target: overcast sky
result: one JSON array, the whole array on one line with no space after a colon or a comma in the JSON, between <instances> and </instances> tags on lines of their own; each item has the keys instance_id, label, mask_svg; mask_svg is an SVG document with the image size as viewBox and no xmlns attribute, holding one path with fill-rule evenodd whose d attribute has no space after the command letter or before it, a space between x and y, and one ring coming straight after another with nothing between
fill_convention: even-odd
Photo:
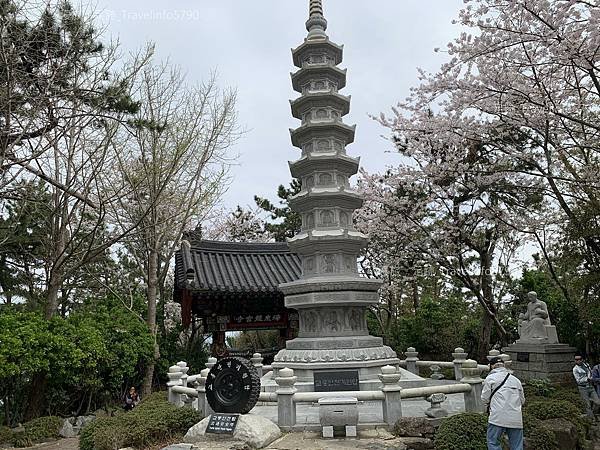
<instances>
[{"instance_id":1,"label":"overcast sky","mask_svg":"<svg viewBox=\"0 0 600 450\"><path fill-rule=\"evenodd\" d=\"M103 22L107 23L107 35L119 39L125 51L139 49L148 41L156 42L158 59L167 58L184 69L190 80L205 80L214 68L218 71L220 85L235 87L238 92L239 123L249 131L232 151L240 155L236 165L232 169L232 183L223 201L226 208L231 209L238 205L253 205L253 194L274 198L278 184L288 184L291 179L287 162L299 157L299 150L291 145L288 129L299 126L299 121L291 117L289 101L299 95L292 90L289 73L294 70L290 50L303 42L309 0L136 0L96 0ZM351 113L343 119L349 124L357 124L356 142L347 148L350 155L361 156L361 165L369 171L381 171L399 160L383 136L388 133L368 115L389 111L391 106L408 95L410 87L417 84L417 66L434 72L446 58L445 53L434 53L434 47L443 47L459 33L458 25L451 24L462 5L462 0L324 0L325 15L329 22L328 35L333 42L344 45L344 60L341 66L348 69L348 85L341 93L352 96Z\"/></svg>"}]
</instances>

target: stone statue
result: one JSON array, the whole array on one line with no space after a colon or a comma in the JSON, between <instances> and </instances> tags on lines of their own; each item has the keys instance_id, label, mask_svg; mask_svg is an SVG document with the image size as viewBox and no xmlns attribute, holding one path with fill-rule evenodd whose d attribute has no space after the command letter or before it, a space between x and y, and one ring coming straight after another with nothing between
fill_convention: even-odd
<instances>
[{"instance_id":1,"label":"stone statue","mask_svg":"<svg viewBox=\"0 0 600 450\"><path fill-rule=\"evenodd\" d=\"M526 312L519 314L518 330L520 339L516 342L523 343L558 343L558 341L555 327L551 325L548 311L546 303L538 299L536 291L532 291L527 294L529 301Z\"/></svg>"}]
</instances>

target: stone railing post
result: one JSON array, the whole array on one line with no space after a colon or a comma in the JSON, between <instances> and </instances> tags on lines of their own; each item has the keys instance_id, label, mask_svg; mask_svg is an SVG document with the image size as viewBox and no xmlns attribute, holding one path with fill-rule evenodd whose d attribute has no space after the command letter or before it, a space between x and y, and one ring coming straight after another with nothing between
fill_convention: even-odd
<instances>
[{"instance_id":1,"label":"stone railing post","mask_svg":"<svg viewBox=\"0 0 600 450\"><path fill-rule=\"evenodd\" d=\"M204 365L210 370L217 362L217 358L213 357L209 357L206 364Z\"/></svg>"},{"instance_id":2,"label":"stone railing post","mask_svg":"<svg viewBox=\"0 0 600 450\"><path fill-rule=\"evenodd\" d=\"M489 351L487 358L488 362L494 357L500 357L500 352L498 351L499 350L493 349Z\"/></svg>"},{"instance_id":3,"label":"stone railing post","mask_svg":"<svg viewBox=\"0 0 600 450\"><path fill-rule=\"evenodd\" d=\"M478 367L477 362L469 359L464 362L462 366L462 371L464 375L460 382L468 384L471 386L471 390L464 393L465 412L484 412L483 403L481 397L482 389L484 380L480 376L482 371Z\"/></svg>"},{"instance_id":4,"label":"stone railing post","mask_svg":"<svg viewBox=\"0 0 600 450\"><path fill-rule=\"evenodd\" d=\"M211 408L207 401L206 396L206 381L208 376L209 370L207 367L200 372L200 377L197 382L198 400L198 411L203 415L201 416L206 417L213 413Z\"/></svg>"},{"instance_id":5,"label":"stone railing post","mask_svg":"<svg viewBox=\"0 0 600 450\"><path fill-rule=\"evenodd\" d=\"M416 375L419 375L419 369L416 363L419 359L418 357L418 353L414 347L409 347L405 352L406 367L408 371Z\"/></svg>"},{"instance_id":6,"label":"stone railing post","mask_svg":"<svg viewBox=\"0 0 600 450\"><path fill-rule=\"evenodd\" d=\"M453 359L455 379L456 381L460 381L463 378L462 367L463 364L467 358L467 354L464 349L459 347L454 350L454 353L452 353Z\"/></svg>"},{"instance_id":7,"label":"stone railing post","mask_svg":"<svg viewBox=\"0 0 600 450\"><path fill-rule=\"evenodd\" d=\"M382 373L378 376L383 385L381 389L384 393L383 408L383 420L391 427L393 427L398 419L402 417L401 392L402 389L399 383L401 376L395 367L387 365L381 368Z\"/></svg>"},{"instance_id":8,"label":"stone railing post","mask_svg":"<svg viewBox=\"0 0 600 450\"><path fill-rule=\"evenodd\" d=\"M181 380L181 385L185 387L187 387L187 382L189 367L188 367L186 362L182 361L181 361L176 364L180 367L182 373Z\"/></svg>"},{"instance_id":9,"label":"stone railing post","mask_svg":"<svg viewBox=\"0 0 600 450\"><path fill-rule=\"evenodd\" d=\"M294 374L293 369L285 368L279 370L278 376L274 379L278 387L276 391L277 395L278 415L278 425L280 428L290 430L296 423L296 406L293 397L297 390L294 386L297 378Z\"/></svg>"},{"instance_id":10,"label":"stone railing post","mask_svg":"<svg viewBox=\"0 0 600 450\"><path fill-rule=\"evenodd\" d=\"M262 361L263 363L263 358L261 354L259 353L254 353L251 359L251 361L253 365L256 369L260 378L262 378L263 374L263 366Z\"/></svg>"},{"instance_id":11,"label":"stone railing post","mask_svg":"<svg viewBox=\"0 0 600 450\"><path fill-rule=\"evenodd\" d=\"M167 382L168 392L168 402L177 406L181 406L181 395L174 392L172 388L175 386L181 386L181 378L183 374L181 367L177 365L172 365L174 366L169 367L167 377L168 375L169 381Z\"/></svg>"}]
</instances>

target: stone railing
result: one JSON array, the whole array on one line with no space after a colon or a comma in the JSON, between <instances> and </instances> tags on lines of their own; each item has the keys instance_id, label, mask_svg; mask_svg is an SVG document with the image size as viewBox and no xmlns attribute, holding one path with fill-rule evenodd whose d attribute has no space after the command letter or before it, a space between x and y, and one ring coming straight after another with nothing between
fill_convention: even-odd
<instances>
[{"instance_id":1,"label":"stone railing","mask_svg":"<svg viewBox=\"0 0 600 450\"><path fill-rule=\"evenodd\" d=\"M459 381L463 378L463 373L462 368L468 356L464 349L457 347L451 355L453 359L450 361L435 361L419 360L418 353L414 347L409 347L404 353L406 359L400 360L400 366L405 368L413 374L420 375L420 367L428 367L432 373L431 378L436 379L442 379L440 372L441 368L449 368L454 370L454 380ZM502 354L497 350L490 350L487 359L494 357L500 357L504 362L506 367L510 367L511 363L510 356L506 354ZM477 364L483 374L489 371L489 365Z\"/></svg>"},{"instance_id":2,"label":"stone railing","mask_svg":"<svg viewBox=\"0 0 600 450\"><path fill-rule=\"evenodd\" d=\"M381 402L384 423L391 427L402 415L402 399L419 398L427 398L435 394L447 394L464 393L465 410L471 412L482 412L481 390L483 381L480 376L482 372L481 366L472 360L465 360L460 363L461 377L459 383L415 388L402 388L399 383L402 374L393 366L383 366L379 378L382 384L381 389L366 391L323 392L298 392L295 386L297 379L292 369L286 368L280 369L274 380L277 385L276 392L261 392L259 398L260 402L277 402L278 424L282 430L291 430L297 425L296 416L296 405L303 403L314 403L323 398L334 397L353 397L360 401ZM189 369L184 361L170 367L168 375L169 401L179 406L196 408L204 417L213 412L206 400L205 384L209 371L216 362L216 358L209 358L205 368L199 375L187 376ZM259 355L253 355L253 363L257 369L264 369ZM193 387L187 386L192 383Z\"/></svg>"}]
</instances>

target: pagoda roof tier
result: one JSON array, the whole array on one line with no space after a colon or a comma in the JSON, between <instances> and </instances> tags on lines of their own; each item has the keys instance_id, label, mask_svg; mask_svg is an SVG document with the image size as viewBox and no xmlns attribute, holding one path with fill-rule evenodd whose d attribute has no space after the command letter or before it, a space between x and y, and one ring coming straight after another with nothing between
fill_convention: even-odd
<instances>
[{"instance_id":1,"label":"pagoda roof tier","mask_svg":"<svg viewBox=\"0 0 600 450\"><path fill-rule=\"evenodd\" d=\"M368 241L368 236L355 230L342 229L315 230L301 231L293 237L288 239L288 244L291 251L300 255L311 255L320 252L336 252L359 253L366 245Z\"/></svg>"},{"instance_id":2,"label":"pagoda roof tier","mask_svg":"<svg viewBox=\"0 0 600 450\"><path fill-rule=\"evenodd\" d=\"M347 189L343 187L333 187L329 188L321 187L314 187L307 190L303 190L289 199L289 204L293 211L300 213L308 211L314 208L328 208L337 207L354 210L360 208L363 203L363 199L361 195L355 191Z\"/></svg>"},{"instance_id":3,"label":"pagoda roof tier","mask_svg":"<svg viewBox=\"0 0 600 450\"><path fill-rule=\"evenodd\" d=\"M339 45L332 42L327 38L326 39L312 40L306 40L301 45L294 49L292 49L293 61L296 67L302 67L302 62L307 54L321 51L334 57L336 65L341 63L343 58L343 45Z\"/></svg>"},{"instance_id":4,"label":"pagoda roof tier","mask_svg":"<svg viewBox=\"0 0 600 450\"><path fill-rule=\"evenodd\" d=\"M346 77L347 69L341 69L329 63L324 63L322 64L316 64L304 67L294 73L291 74L293 89L298 92L302 93L302 85L312 80L322 78L331 78L337 82L337 89L340 90L344 88L346 84Z\"/></svg>"},{"instance_id":5,"label":"pagoda roof tier","mask_svg":"<svg viewBox=\"0 0 600 450\"><path fill-rule=\"evenodd\" d=\"M290 100L291 107L293 118L301 119L303 114L308 110L312 108L325 107L332 107L340 111L342 116L347 115L350 110L350 96L345 96L335 92L318 92L316 93L307 93L294 100Z\"/></svg>"},{"instance_id":6,"label":"pagoda roof tier","mask_svg":"<svg viewBox=\"0 0 600 450\"><path fill-rule=\"evenodd\" d=\"M335 138L342 141L347 145L353 143L354 141L356 125L351 126L344 123L339 120L333 120L325 122L312 122L295 129L290 129L292 143L295 147L302 148L302 145L315 138Z\"/></svg>"},{"instance_id":7,"label":"pagoda roof tier","mask_svg":"<svg viewBox=\"0 0 600 450\"><path fill-rule=\"evenodd\" d=\"M343 154L333 153L310 153L295 161L288 162L292 176L298 178L313 171L336 170L350 176L356 174L359 168L360 158L354 158Z\"/></svg>"}]
</instances>

